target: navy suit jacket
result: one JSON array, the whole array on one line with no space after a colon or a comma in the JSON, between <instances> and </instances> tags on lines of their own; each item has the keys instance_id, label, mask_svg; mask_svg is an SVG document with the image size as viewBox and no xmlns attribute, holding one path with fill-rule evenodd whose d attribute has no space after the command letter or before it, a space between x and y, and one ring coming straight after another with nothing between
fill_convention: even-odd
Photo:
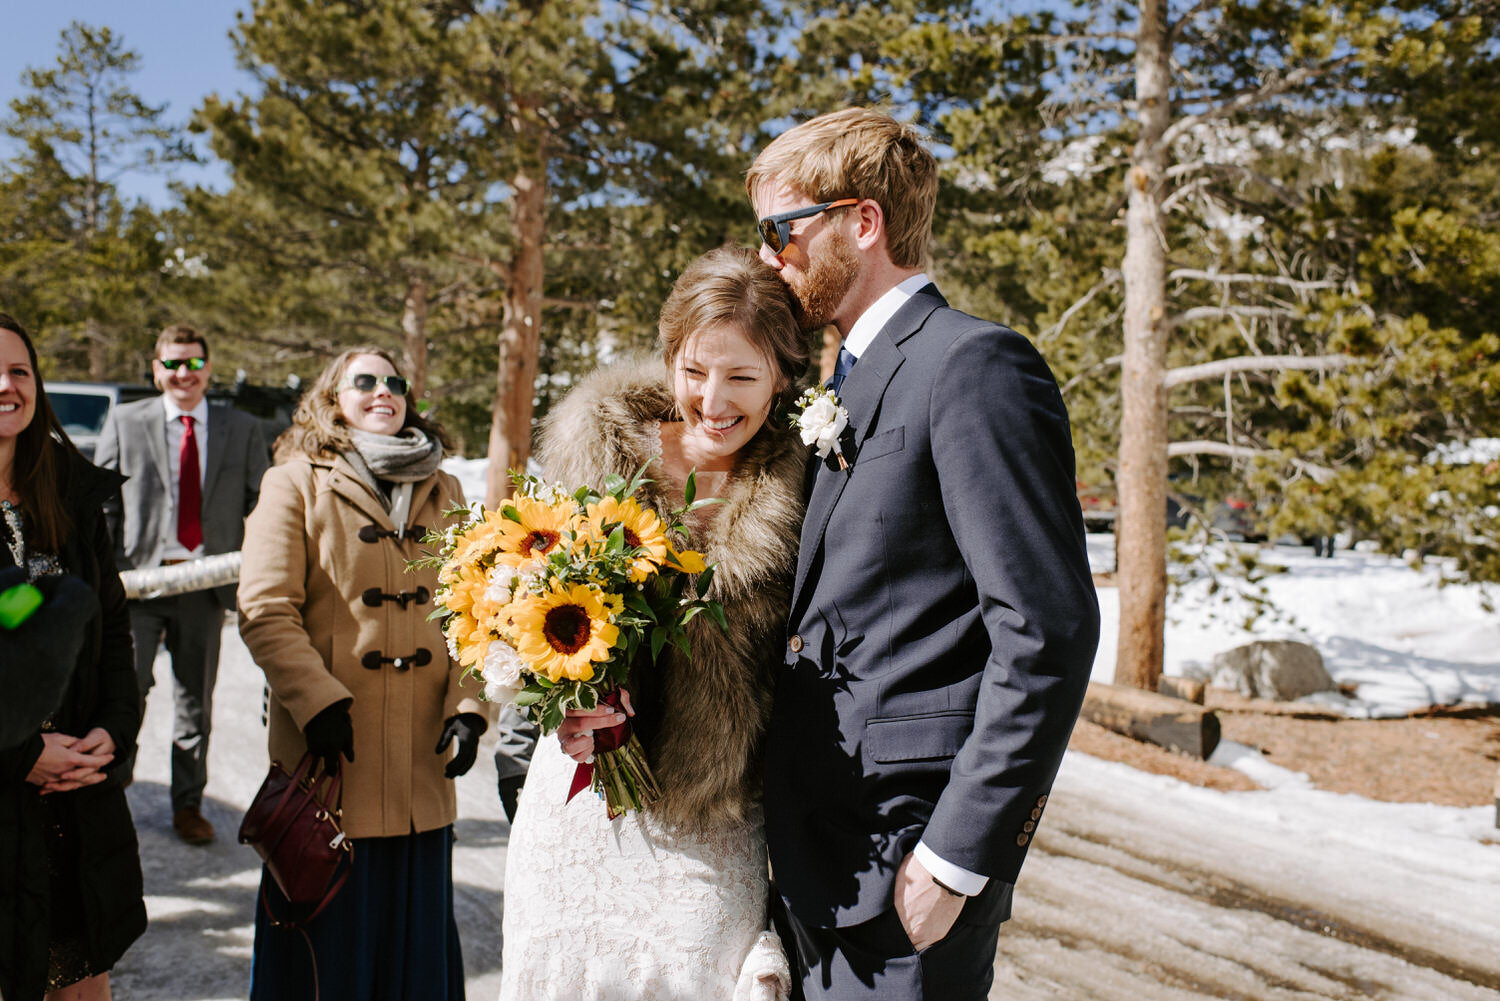
<instances>
[{"instance_id":1,"label":"navy suit jacket","mask_svg":"<svg viewBox=\"0 0 1500 1001\"><path fill-rule=\"evenodd\" d=\"M765 806L772 867L778 889L798 918L810 925L845 926L867 921L892 906L896 865L920 841L954 865L1011 885L1017 878L1082 702L1098 639L1098 605L1086 557L1068 419L1055 379L1034 347L1016 331L954 311L930 285L901 307L864 353L841 388L851 425L845 436L849 470L819 466L812 482L782 665L778 673L766 751Z\"/></svg>"}]
</instances>

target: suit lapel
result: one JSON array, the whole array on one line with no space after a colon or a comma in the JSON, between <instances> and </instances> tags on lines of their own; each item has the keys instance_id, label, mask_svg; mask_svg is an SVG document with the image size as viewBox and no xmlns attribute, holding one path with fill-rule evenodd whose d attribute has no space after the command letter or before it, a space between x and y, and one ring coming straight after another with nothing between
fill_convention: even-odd
<instances>
[{"instance_id":1,"label":"suit lapel","mask_svg":"<svg viewBox=\"0 0 1500 1001\"><path fill-rule=\"evenodd\" d=\"M172 481L170 460L168 454L167 414L163 397L158 397L154 407L147 409L143 414L144 433L166 497L175 499L177 494L177 484Z\"/></svg>"},{"instance_id":2,"label":"suit lapel","mask_svg":"<svg viewBox=\"0 0 1500 1001\"><path fill-rule=\"evenodd\" d=\"M946 303L930 284L917 293L894 314L857 362L844 383L840 402L848 411L854 446L849 469L828 469L826 465L817 471L809 501L799 549L797 570L790 604L794 622L810 568L822 547L832 513L852 474L859 450L872 431L885 394L905 357L899 345L919 330L933 311Z\"/></svg>"},{"instance_id":3,"label":"suit lapel","mask_svg":"<svg viewBox=\"0 0 1500 1001\"><path fill-rule=\"evenodd\" d=\"M230 433L229 420L224 412L216 414L210 409L208 424L208 448L202 496L206 498L211 496L217 478L223 466L228 449L228 440Z\"/></svg>"}]
</instances>

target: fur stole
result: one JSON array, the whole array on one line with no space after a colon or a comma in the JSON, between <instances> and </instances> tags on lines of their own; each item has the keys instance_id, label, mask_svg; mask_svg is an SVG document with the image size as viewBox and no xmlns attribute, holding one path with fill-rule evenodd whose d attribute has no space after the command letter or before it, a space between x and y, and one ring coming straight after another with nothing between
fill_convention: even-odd
<instances>
[{"instance_id":1,"label":"fur stole","mask_svg":"<svg viewBox=\"0 0 1500 1001\"><path fill-rule=\"evenodd\" d=\"M723 604L729 624L727 634L703 615L690 622L691 662L669 645L654 670L638 666L631 683L636 725L663 793L650 812L667 825L697 829L740 820L760 794L760 749L769 712L774 666L780 659L804 505L801 492L807 452L794 431L767 424L742 451L704 534L690 541L716 568L709 595ZM636 359L600 369L580 382L543 422L539 451L546 478L573 488L586 483L600 490L607 474L629 478L659 451L657 422L675 417L674 403L661 361ZM638 491L637 499L664 515L683 502L673 486L653 481Z\"/></svg>"}]
</instances>

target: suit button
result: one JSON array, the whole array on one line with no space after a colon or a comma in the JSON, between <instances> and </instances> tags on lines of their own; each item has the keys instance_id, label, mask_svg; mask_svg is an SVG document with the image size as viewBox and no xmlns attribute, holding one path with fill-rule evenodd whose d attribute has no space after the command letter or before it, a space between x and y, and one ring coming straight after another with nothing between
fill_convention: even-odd
<instances>
[{"instance_id":1,"label":"suit button","mask_svg":"<svg viewBox=\"0 0 1500 1001\"><path fill-rule=\"evenodd\" d=\"M1023 825L1023 830L1027 833L1034 831L1036 825L1034 821L1028 820Z\"/></svg>"},{"instance_id":2,"label":"suit button","mask_svg":"<svg viewBox=\"0 0 1500 1001\"><path fill-rule=\"evenodd\" d=\"M1042 812L1040 808L1036 808L1031 811L1030 816L1033 821L1038 820L1040 817Z\"/></svg>"},{"instance_id":3,"label":"suit button","mask_svg":"<svg viewBox=\"0 0 1500 1001\"><path fill-rule=\"evenodd\" d=\"M789 648L793 654L802 652L803 647L803 641L800 635L793 635L789 641Z\"/></svg>"},{"instance_id":4,"label":"suit button","mask_svg":"<svg viewBox=\"0 0 1500 1001\"><path fill-rule=\"evenodd\" d=\"M1044 794L1039 797L1036 804L1038 808L1044 807L1048 800L1048 796Z\"/></svg>"},{"instance_id":5,"label":"suit button","mask_svg":"<svg viewBox=\"0 0 1500 1001\"><path fill-rule=\"evenodd\" d=\"M1029 842L1029 835L1025 833L1017 834L1016 843L1017 845L1023 847Z\"/></svg>"}]
</instances>

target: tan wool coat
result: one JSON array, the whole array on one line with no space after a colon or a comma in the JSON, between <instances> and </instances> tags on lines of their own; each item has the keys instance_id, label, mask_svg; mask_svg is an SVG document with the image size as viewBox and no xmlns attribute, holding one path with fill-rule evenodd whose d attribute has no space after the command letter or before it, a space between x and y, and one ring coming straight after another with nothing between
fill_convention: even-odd
<instances>
[{"instance_id":1,"label":"tan wool coat","mask_svg":"<svg viewBox=\"0 0 1500 1001\"><path fill-rule=\"evenodd\" d=\"M434 753L446 719L463 711L487 715L474 679L460 687L461 669L450 660L439 622L428 620L437 583L437 571L406 572L407 561L419 557L419 530L399 542L389 534L395 527L374 491L346 461L298 456L266 472L258 504L247 521L238 598L240 634L270 686L269 755L291 770L306 750L302 729L322 709L350 697L355 760L343 763L343 827L354 838L397 836L440 828L456 820L454 783L442 775L449 754ZM463 503L462 490L455 477L440 471L415 485L407 524L434 528L448 524L442 513ZM409 594L427 590L427 600L365 602L365 593ZM376 650L382 658L404 658L401 669L388 661L371 670L361 660ZM411 666L404 661L425 648L430 662Z\"/></svg>"}]
</instances>

